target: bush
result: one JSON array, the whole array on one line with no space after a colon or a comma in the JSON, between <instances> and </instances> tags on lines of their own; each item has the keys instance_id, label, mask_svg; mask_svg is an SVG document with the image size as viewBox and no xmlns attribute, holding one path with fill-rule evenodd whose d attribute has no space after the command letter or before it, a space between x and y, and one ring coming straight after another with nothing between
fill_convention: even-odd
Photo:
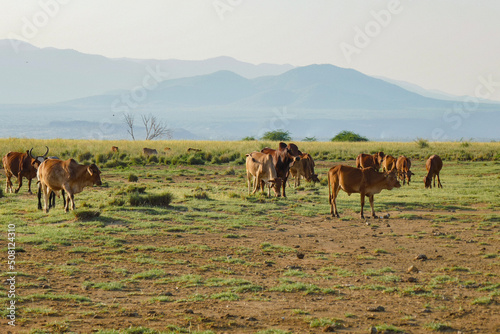
<instances>
[{"instance_id":1,"label":"bush","mask_svg":"<svg viewBox=\"0 0 500 334\"><path fill-rule=\"evenodd\" d=\"M145 206L164 207L168 207L171 202L173 198L172 194L168 192L162 192L164 193L156 194L140 195L139 193L135 193L130 196L129 201L130 205L135 206Z\"/></svg>"},{"instance_id":2,"label":"bush","mask_svg":"<svg viewBox=\"0 0 500 334\"><path fill-rule=\"evenodd\" d=\"M94 155L90 152L84 152L86 153L82 153L77 156L77 160L81 162L84 161L90 160L93 156Z\"/></svg>"},{"instance_id":3,"label":"bush","mask_svg":"<svg viewBox=\"0 0 500 334\"><path fill-rule=\"evenodd\" d=\"M243 141L253 141L257 140L255 138L251 136L248 136L241 139Z\"/></svg>"},{"instance_id":4,"label":"bush","mask_svg":"<svg viewBox=\"0 0 500 334\"><path fill-rule=\"evenodd\" d=\"M138 181L138 177L134 174L130 174L128 177L128 181L131 182L136 182Z\"/></svg>"},{"instance_id":5,"label":"bush","mask_svg":"<svg viewBox=\"0 0 500 334\"><path fill-rule=\"evenodd\" d=\"M331 141L336 142L364 142L368 141L368 139L357 134L351 131L342 131L332 138Z\"/></svg>"},{"instance_id":6,"label":"bush","mask_svg":"<svg viewBox=\"0 0 500 334\"><path fill-rule=\"evenodd\" d=\"M417 138L417 140L415 140L416 143L418 147L423 149L424 148L428 148L429 146L429 142L426 140L421 138Z\"/></svg>"},{"instance_id":7,"label":"bush","mask_svg":"<svg viewBox=\"0 0 500 334\"><path fill-rule=\"evenodd\" d=\"M262 137L261 140L280 141L290 141L291 137L289 131L285 131L280 129L279 130L271 131L266 132Z\"/></svg>"},{"instance_id":8,"label":"bush","mask_svg":"<svg viewBox=\"0 0 500 334\"><path fill-rule=\"evenodd\" d=\"M315 142L317 141L316 137L312 136L314 137L306 137L301 141L308 142Z\"/></svg>"}]
</instances>

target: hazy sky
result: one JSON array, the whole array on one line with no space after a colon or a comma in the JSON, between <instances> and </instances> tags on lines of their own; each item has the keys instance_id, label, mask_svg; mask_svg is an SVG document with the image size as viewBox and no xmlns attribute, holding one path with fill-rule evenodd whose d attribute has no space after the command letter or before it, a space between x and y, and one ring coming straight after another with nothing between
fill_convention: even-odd
<instances>
[{"instance_id":1,"label":"hazy sky","mask_svg":"<svg viewBox=\"0 0 500 334\"><path fill-rule=\"evenodd\" d=\"M71 48L85 53L100 54L108 57L202 59L220 56L229 56L251 63L287 63L298 66L320 63L325 63L357 69L363 73L411 82L428 89L436 89L456 95L468 95L500 100L500 1L496 0L408 0L404 1L346 0L88 0L62 0L10 1L0 0L0 38L18 38L40 47Z\"/></svg>"}]
</instances>

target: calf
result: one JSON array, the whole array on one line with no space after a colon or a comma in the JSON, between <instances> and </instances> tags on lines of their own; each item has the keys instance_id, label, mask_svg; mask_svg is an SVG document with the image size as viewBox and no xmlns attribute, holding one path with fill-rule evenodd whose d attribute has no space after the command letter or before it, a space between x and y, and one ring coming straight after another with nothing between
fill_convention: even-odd
<instances>
[{"instance_id":1,"label":"calf","mask_svg":"<svg viewBox=\"0 0 500 334\"><path fill-rule=\"evenodd\" d=\"M300 186L300 178L303 177L305 178L307 182L320 182L317 175L314 171L315 164L313 159L308 153L300 154L300 160L293 163L290 169L290 174L295 180L295 186Z\"/></svg>"},{"instance_id":2,"label":"calf","mask_svg":"<svg viewBox=\"0 0 500 334\"><path fill-rule=\"evenodd\" d=\"M341 188L349 195L352 193L360 193L361 197L361 218L364 218L363 210L364 206L365 196L369 197L372 217L376 218L374 207L374 194L380 193L384 189L390 190L401 186L396 177L395 172L384 173L380 173L371 168L366 168L360 169L342 165L337 165L329 170L328 175L329 197L329 201L331 208L331 213L333 217L339 217L336 202L336 198Z\"/></svg>"},{"instance_id":3,"label":"calf","mask_svg":"<svg viewBox=\"0 0 500 334\"><path fill-rule=\"evenodd\" d=\"M436 176L438 181L438 186L439 188L443 188L442 183L441 185L439 174L443 166L443 164L441 158L437 155L433 155L429 157L429 158L426 162L426 166L427 174L424 178L425 189L426 188L432 188L431 185L431 181L433 181L433 186L436 187Z\"/></svg>"},{"instance_id":4,"label":"calf","mask_svg":"<svg viewBox=\"0 0 500 334\"><path fill-rule=\"evenodd\" d=\"M378 152L372 155L366 154L359 154L356 159L356 167L359 168L363 168L372 167L377 171L379 170L382 163L384 159L385 155L383 152Z\"/></svg>"},{"instance_id":5,"label":"calf","mask_svg":"<svg viewBox=\"0 0 500 334\"><path fill-rule=\"evenodd\" d=\"M398 175L398 178L403 181L403 186L405 183L406 180L408 185L409 185L413 173L410 171L411 163L410 159L404 156L399 156L396 162L396 167Z\"/></svg>"},{"instance_id":6,"label":"calf","mask_svg":"<svg viewBox=\"0 0 500 334\"><path fill-rule=\"evenodd\" d=\"M260 186L264 192L263 184L268 184L268 197L270 197L270 188L272 187L276 196L280 198L280 189L282 180L278 177L273 163L273 159L271 155L259 152L254 152L246 155L246 166L248 189L249 195L251 191L251 181L253 181L253 189L252 194L254 194Z\"/></svg>"}]
</instances>

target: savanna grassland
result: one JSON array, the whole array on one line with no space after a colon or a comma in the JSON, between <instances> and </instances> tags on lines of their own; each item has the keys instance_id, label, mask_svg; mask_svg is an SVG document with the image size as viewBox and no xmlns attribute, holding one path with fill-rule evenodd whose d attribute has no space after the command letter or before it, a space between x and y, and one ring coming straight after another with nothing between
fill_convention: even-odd
<instances>
[{"instance_id":1,"label":"savanna grassland","mask_svg":"<svg viewBox=\"0 0 500 334\"><path fill-rule=\"evenodd\" d=\"M437 143L423 141L407 143L296 143L301 150L313 156L321 182L314 184L302 181L300 187L287 187L287 198L268 198L262 194L248 195L244 163L245 154L278 143L253 141L245 142L156 141L150 142L60 140L0 139L0 152L33 150L44 154L46 144L51 154L65 159L72 157L81 163L95 162L102 171L103 186L88 188L76 196L76 212L63 212L61 197L49 214L37 209L36 195L28 195L26 181L18 194L4 194L0 199L0 219L2 231L2 318L0 333L137 333L430 333L434 332L493 333L500 331L500 144L467 142ZM357 154L379 151L396 156L404 154L412 159L412 184L375 195L375 210L379 216L390 215L388 219L359 219L360 195L341 192L337 200L341 219L330 217L326 174L329 168L340 163L353 166ZM8 326L8 264L7 232L9 223L15 225L16 263L16 327ZM444 188L424 189L425 161L432 154L439 154L445 163L440 177ZM146 159L140 153L142 147L156 148L160 154ZM119 146L119 153L109 152L112 145ZM189 147L200 149L198 153L186 153ZM5 180L2 176L0 186L5 191Z\"/></svg>"}]
</instances>

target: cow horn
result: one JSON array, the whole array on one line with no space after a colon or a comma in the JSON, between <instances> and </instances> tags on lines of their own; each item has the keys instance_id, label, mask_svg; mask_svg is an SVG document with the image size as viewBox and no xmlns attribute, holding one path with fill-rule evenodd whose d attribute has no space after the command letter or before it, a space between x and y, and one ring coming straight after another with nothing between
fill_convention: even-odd
<instances>
[{"instance_id":1,"label":"cow horn","mask_svg":"<svg viewBox=\"0 0 500 334\"><path fill-rule=\"evenodd\" d=\"M29 154L31 158L35 159L37 158L33 157L32 153L33 147L29 150Z\"/></svg>"},{"instance_id":2,"label":"cow horn","mask_svg":"<svg viewBox=\"0 0 500 334\"><path fill-rule=\"evenodd\" d=\"M47 157L49 150L49 149L46 145L46 151L44 155L43 156L45 159Z\"/></svg>"}]
</instances>

